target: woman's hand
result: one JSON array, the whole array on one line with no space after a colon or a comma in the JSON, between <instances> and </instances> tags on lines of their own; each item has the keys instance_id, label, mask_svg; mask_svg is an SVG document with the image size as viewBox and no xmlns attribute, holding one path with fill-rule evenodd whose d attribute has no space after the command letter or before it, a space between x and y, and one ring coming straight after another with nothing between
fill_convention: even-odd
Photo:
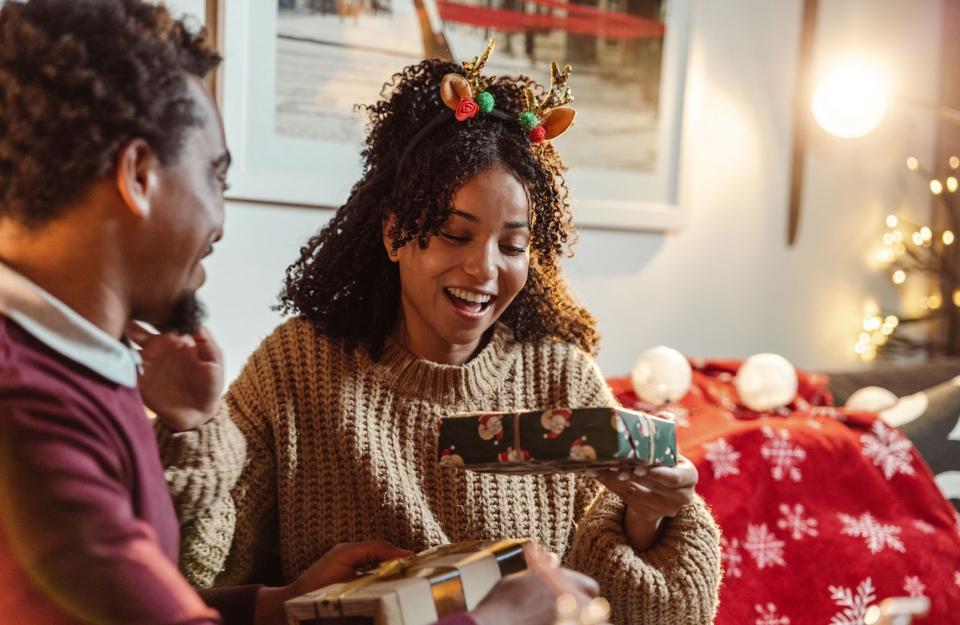
<instances>
[{"instance_id":1,"label":"woman's hand","mask_svg":"<svg viewBox=\"0 0 960 625\"><path fill-rule=\"evenodd\" d=\"M641 551L647 548L653 543L658 529L663 518L675 516L681 508L693 501L698 477L697 468L687 459L681 455L675 467L658 466L647 469L642 467L632 471L611 470L601 471L594 475L605 487L621 497L627 507L625 530L627 537L634 549Z\"/></svg>"},{"instance_id":2,"label":"woman's hand","mask_svg":"<svg viewBox=\"0 0 960 625\"><path fill-rule=\"evenodd\" d=\"M286 621L284 606L285 601L331 584L349 581L357 577L360 572L368 570L385 561L411 556L413 552L397 548L384 541L367 541L355 543L345 543L335 546L310 567L296 580L288 586L282 587L263 588L258 592L254 620L255 625L285 625Z\"/></svg>"}]
</instances>

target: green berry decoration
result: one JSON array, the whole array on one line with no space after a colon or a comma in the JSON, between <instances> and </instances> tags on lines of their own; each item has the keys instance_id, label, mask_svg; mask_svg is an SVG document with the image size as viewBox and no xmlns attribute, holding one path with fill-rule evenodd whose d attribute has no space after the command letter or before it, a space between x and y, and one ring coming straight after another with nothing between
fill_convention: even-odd
<instances>
[{"instance_id":1,"label":"green berry decoration","mask_svg":"<svg viewBox=\"0 0 960 625\"><path fill-rule=\"evenodd\" d=\"M475 100L478 105L481 112L485 114L489 113L493 110L495 103L493 95L486 91L483 91L476 96Z\"/></svg>"},{"instance_id":2,"label":"green berry decoration","mask_svg":"<svg viewBox=\"0 0 960 625\"><path fill-rule=\"evenodd\" d=\"M519 114L518 120L521 127L524 132L529 132L534 128L539 125L539 121L534 113L530 111L525 111Z\"/></svg>"}]
</instances>

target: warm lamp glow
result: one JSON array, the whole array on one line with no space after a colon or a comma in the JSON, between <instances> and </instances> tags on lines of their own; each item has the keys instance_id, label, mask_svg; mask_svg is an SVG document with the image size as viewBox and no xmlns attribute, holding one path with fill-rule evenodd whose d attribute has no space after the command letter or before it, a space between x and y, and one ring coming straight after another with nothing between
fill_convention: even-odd
<instances>
[{"instance_id":1,"label":"warm lamp glow","mask_svg":"<svg viewBox=\"0 0 960 625\"><path fill-rule=\"evenodd\" d=\"M914 157L909 157L907 160L907 165L908 169L912 171L916 170L919 166L918 160Z\"/></svg>"},{"instance_id":2,"label":"warm lamp glow","mask_svg":"<svg viewBox=\"0 0 960 625\"><path fill-rule=\"evenodd\" d=\"M952 194L958 190L958 178L951 176L947 178L946 183L947 188Z\"/></svg>"},{"instance_id":3,"label":"warm lamp glow","mask_svg":"<svg viewBox=\"0 0 960 625\"><path fill-rule=\"evenodd\" d=\"M904 283L906 279L906 272L902 270L896 270L892 276L892 282L899 285Z\"/></svg>"},{"instance_id":4,"label":"warm lamp glow","mask_svg":"<svg viewBox=\"0 0 960 625\"><path fill-rule=\"evenodd\" d=\"M891 214L886 217L886 225L890 228L894 228L898 225L899 221L895 215Z\"/></svg>"},{"instance_id":5,"label":"warm lamp glow","mask_svg":"<svg viewBox=\"0 0 960 625\"><path fill-rule=\"evenodd\" d=\"M949 246L954 242L955 238L954 233L949 230L945 230L942 235L942 240L945 245Z\"/></svg>"},{"instance_id":6,"label":"warm lamp glow","mask_svg":"<svg viewBox=\"0 0 960 625\"><path fill-rule=\"evenodd\" d=\"M960 157L955 156L951 156L950 158L949 156L949 165L952 169L956 169L960 168Z\"/></svg>"},{"instance_id":7,"label":"warm lamp glow","mask_svg":"<svg viewBox=\"0 0 960 625\"><path fill-rule=\"evenodd\" d=\"M939 180L934 179L929 182L930 189L933 194L938 195L942 193L943 189L943 184Z\"/></svg>"},{"instance_id":8,"label":"warm lamp glow","mask_svg":"<svg viewBox=\"0 0 960 625\"><path fill-rule=\"evenodd\" d=\"M814 117L819 125L829 133L842 138L853 138L866 135L877 127L886 113L889 96L887 82L880 71L865 62L849 62L835 68L821 80L814 91L812 106Z\"/></svg>"}]
</instances>

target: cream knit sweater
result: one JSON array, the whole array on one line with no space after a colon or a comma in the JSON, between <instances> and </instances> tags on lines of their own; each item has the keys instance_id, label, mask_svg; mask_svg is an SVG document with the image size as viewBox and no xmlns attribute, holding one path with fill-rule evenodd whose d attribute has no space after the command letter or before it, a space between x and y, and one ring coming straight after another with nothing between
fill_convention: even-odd
<instances>
[{"instance_id":1,"label":"cream knit sweater","mask_svg":"<svg viewBox=\"0 0 960 625\"><path fill-rule=\"evenodd\" d=\"M623 529L624 508L619 498L588 478L570 475L522 476L479 474L439 466L436 451L436 419L460 411L612 405L615 401L591 358L578 348L556 341L517 343L506 326L498 325L487 347L462 367L422 361L395 344L388 344L382 359L374 363L362 348L347 352L340 341L318 335L307 321L295 318L278 327L258 348L226 395L222 413L198 430L175 435L159 426L158 437L167 477L183 526L181 569L196 585L207 586L262 581L266 570L281 570L286 582L295 578L336 543L379 538L416 551L451 542L530 536L562 556L566 565L598 579L618 624L704 624L713 622L721 574L718 527L700 498L667 521L654 546L638 554L627 543Z\"/></svg>"}]
</instances>

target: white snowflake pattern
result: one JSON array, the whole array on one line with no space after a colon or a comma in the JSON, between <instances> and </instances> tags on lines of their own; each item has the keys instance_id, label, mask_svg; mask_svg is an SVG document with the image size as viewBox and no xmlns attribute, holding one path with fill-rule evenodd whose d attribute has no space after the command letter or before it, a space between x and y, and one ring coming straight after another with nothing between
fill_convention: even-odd
<instances>
[{"instance_id":1,"label":"white snowflake pattern","mask_svg":"<svg viewBox=\"0 0 960 625\"><path fill-rule=\"evenodd\" d=\"M758 617L754 620L755 625L790 625L790 621L789 617L779 615L777 606L769 602L765 604L756 604L755 607Z\"/></svg>"},{"instance_id":2,"label":"white snowflake pattern","mask_svg":"<svg viewBox=\"0 0 960 625\"><path fill-rule=\"evenodd\" d=\"M872 602L876 600L875 590L873 586L872 580L869 576L857 586L855 595L850 588L835 586L829 586L831 597L835 604L843 609L834 615L828 625L863 625L865 613Z\"/></svg>"},{"instance_id":3,"label":"white snowflake pattern","mask_svg":"<svg viewBox=\"0 0 960 625\"><path fill-rule=\"evenodd\" d=\"M721 548L722 546L721 557L725 575L738 578L742 577L742 567L743 557L740 552L740 546L739 541L736 537L729 541L725 537L721 537Z\"/></svg>"},{"instance_id":4,"label":"white snowflake pattern","mask_svg":"<svg viewBox=\"0 0 960 625\"><path fill-rule=\"evenodd\" d=\"M786 566L783 556L784 541L777 538L768 528L766 524L748 524L746 539L744 543L744 547L754 559L758 568L763 569L774 565Z\"/></svg>"},{"instance_id":5,"label":"white snowflake pattern","mask_svg":"<svg viewBox=\"0 0 960 625\"><path fill-rule=\"evenodd\" d=\"M903 590L911 597L920 597L924 596L926 587L921 581L918 576L905 576L903 586Z\"/></svg>"},{"instance_id":6,"label":"white snowflake pattern","mask_svg":"<svg viewBox=\"0 0 960 625\"><path fill-rule=\"evenodd\" d=\"M910 453L912 446L908 439L895 430L886 426L882 421L876 420L873 425L870 433L860 436L864 455L871 459L874 464L879 467L887 480L900 473L907 475L914 475L915 471L912 465L912 458Z\"/></svg>"},{"instance_id":7,"label":"white snowflake pattern","mask_svg":"<svg viewBox=\"0 0 960 625\"><path fill-rule=\"evenodd\" d=\"M881 523L868 512L864 512L860 517L839 513L838 517L845 526L840 530L843 535L866 538L866 544L871 554L876 554L888 547L901 553L906 553L905 547L899 537L902 529L894 525Z\"/></svg>"},{"instance_id":8,"label":"white snowflake pattern","mask_svg":"<svg viewBox=\"0 0 960 625\"><path fill-rule=\"evenodd\" d=\"M834 406L818 406L810 408L809 412L811 416L817 416L827 418L842 420L844 416Z\"/></svg>"},{"instance_id":9,"label":"white snowflake pattern","mask_svg":"<svg viewBox=\"0 0 960 625\"><path fill-rule=\"evenodd\" d=\"M735 450L723 437L704 443L703 446L706 450L705 457L711 464L715 478L719 479L729 475L740 475L738 464L741 453Z\"/></svg>"},{"instance_id":10,"label":"white snowflake pattern","mask_svg":"<svg viewBox=\"0 0 960 625\"><path fill-rule=\"evenodd\" d=\"M918 519L913 521L912 525L918 530L926 534L932 534L935 530L933 526L922 520Z\"/></svg>"},{"instance_id":11,"label":"white snowflake pattern","mask_svg":"<svg viewBox=\"0 0 960 625\"><path fill-rule=\"evenodd\" d=\"M796 504L792 507L782 502L779 506L779 510L782 516L777 522L777 526L782 530L789 530L791 537L795 540L800 540L807 536L818 536L817 523L817 519L810 517L804 517L804 506L801 504Z\"/></svg>"},{"instance_id":12,"label":"white snowflake pattern","mask_svg":"<svg viewBox=\"0 0 960 625\"><path fill-rule=\"evenodd\" d=\"M762 431L767 440L761 448L761 454L763 458L772 464L771 473L775 480L782 481L786 476L798 483L802 478L802 474L797 465L806 458L806 451L802 448L793 444L788 431L782 427L778 430L765 426Z\"/></svg>"}]
</instances>

